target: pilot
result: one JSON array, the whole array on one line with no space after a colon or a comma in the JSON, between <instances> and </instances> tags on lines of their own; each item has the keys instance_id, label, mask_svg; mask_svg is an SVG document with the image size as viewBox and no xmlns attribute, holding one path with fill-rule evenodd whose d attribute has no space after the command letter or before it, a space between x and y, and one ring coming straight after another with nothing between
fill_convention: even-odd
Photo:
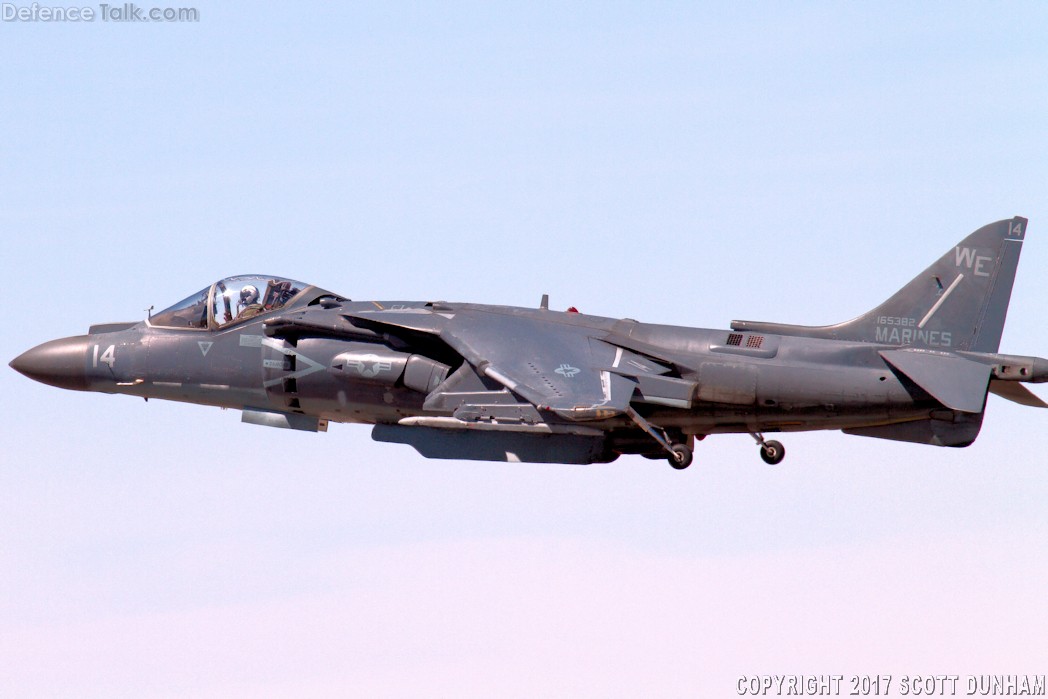
<instances>
[{"instance_id":1,"label":"pilot","mask_svg":"<svg viewBox=\"0 0 1048 699\"><path fill-rule=\"evenodd\" d=\"M259 290L254 286L249 284L244 286L240 293L240 300L238 304L238 310L237 320L247 319L258 315L263 312L263 307L259 302Z\"/></svg>"}]
</instances>

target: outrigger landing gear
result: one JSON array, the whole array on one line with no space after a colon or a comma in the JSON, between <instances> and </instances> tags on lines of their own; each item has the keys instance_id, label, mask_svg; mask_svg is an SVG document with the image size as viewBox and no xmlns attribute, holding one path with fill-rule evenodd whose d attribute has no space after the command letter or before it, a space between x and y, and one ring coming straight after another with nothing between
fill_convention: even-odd
<instances>
[{"instance_id":1,"label":"outrigger landing gear","mask_svg":"<svg viewBox=\"0 0 1048 699\"><path fill-rule=\"evenodd\" d=\"M775 440L765 440L761 433L750 433L760 447L760 455L763 461L770 465L776 465L783 461L785 454L785 448L781 443Z\"/></svg>"},{"instance_id":2,"label":"outrigger landing gear","mask_svg":"<svg viewBox=\"0 0 1048 699\"><path fill-rule=\"evenodd\" d=\"M667 459L673 468L681 470L690 466L693 460L693 452L689 444L679 443L671 443L665 431L652 425L635 411L632 407L627 407L626 413L638 426L652 437L668 454Z\"/></svg>"}]
</instances>

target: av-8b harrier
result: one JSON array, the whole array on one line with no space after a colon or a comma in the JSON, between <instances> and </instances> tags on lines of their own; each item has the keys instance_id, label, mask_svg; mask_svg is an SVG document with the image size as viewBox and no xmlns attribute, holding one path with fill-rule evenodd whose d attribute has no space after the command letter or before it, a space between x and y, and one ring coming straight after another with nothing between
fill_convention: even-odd
<instances>
[{"instance_id":1,"label":"av-8b harrier","mask_svg":"<svg viewBox=\"0 0 1048 699\"><path fill-rule=\"evenodd\" d=\"M91 326L88 334L46 342L14 359L10 366L32 379L58 387L195 403L241 410L244 423L325 432L330 421L372 424L375 440L413 445L425 457L580 464L611 461L626 453L661 459L682 470L692 462L694 441L715 433L751 434L765 462L776 465L785 457L782 443L764 438L769 433L832 429L855 435L950 447L971 445L981 429L988 391L1026 406L1048 407L1022 384L1048 381L1048 359L997 353L1028 221L1018 217L986 225L968 236L883 304L851 321L818 327L735 320L729 330L694 329L550 310L545 296L539 308L436 302L355 302L327 290L286 279L257 275L226 278L142 322Z\"/></svg>"}]
</instances>

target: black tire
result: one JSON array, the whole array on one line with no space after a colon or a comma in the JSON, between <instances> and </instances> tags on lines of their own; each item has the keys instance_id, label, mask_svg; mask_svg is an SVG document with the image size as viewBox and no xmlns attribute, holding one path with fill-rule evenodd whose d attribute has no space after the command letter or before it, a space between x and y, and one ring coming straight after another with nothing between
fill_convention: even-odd
<instances>
[{"instance_id":1,"label":"black tire","mask_svg":"<svg viewBox=\"0 0 1048 699\"><path fill-rule=\"evenodd\" d=\"M667 459L672 467L679 470L685 469L690 466L693 460L693 452L689 447L683 444L676 444L671 447L672 453Z\"/></svg>"},{"instance_id":2,"label":"black tire","mask_svg":"<svg viewBox=\"0 0 1048 699\"><path fill-rule=\"evenodd\" d=\"M785 456L785 448L780 442L773 440L765 441L760 450L760 454L763 461L770 465L776 465L782 462Z\"/></svg>"}]
</instances>

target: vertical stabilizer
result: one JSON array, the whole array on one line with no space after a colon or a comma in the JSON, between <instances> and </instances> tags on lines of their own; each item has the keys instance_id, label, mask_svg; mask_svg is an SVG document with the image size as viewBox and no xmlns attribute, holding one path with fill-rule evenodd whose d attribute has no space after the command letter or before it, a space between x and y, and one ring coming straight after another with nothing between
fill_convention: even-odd
<instances>
[{"instance_id":1,"label":"vertical stabilizer","mask_svg":"<svg viewBox=\"0 0 1048 699\"><path fill-rule=\"evenodd\" d=\"M977 351L995 353L999 348L1023 240L1026 232L1027 218L1017 217L984 226L964 239L880 306L850 321L833 325L816 327L745 321L732 322L733 330L764 332L818 338L870 342L889 345Z\"/></svg>"}]
</instances>

